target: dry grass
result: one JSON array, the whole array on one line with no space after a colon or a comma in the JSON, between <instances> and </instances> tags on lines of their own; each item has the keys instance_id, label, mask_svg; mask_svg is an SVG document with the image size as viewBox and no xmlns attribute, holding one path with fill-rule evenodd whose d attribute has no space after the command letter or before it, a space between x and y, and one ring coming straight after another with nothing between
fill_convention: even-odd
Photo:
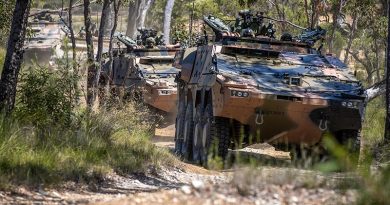
<instances>
[{"instance_id":1,"label":"dry grass","mask_svg":"<svg viewBox=\"0 0 390 205\"><path fill-rule=\"evenodd\" d=\"M151 135L147 118L147 111L139 111L135 105L129 105L124 108L115 110L102 111L88 115L84 111L80 111L78 123L67 128L61 127L49 129L51 131L43 133L32 126L20 124L5 117L0 118L0 183L2 188L6 188L21 184L32 185L47 185L70 180L78 182L91 182L102 180L107 173L114 172L121 174L127 174L135 172L142 172L149 168L172 164L175 160L167 151L156 147L149 140Z\"/></svg>"}]
</instances>

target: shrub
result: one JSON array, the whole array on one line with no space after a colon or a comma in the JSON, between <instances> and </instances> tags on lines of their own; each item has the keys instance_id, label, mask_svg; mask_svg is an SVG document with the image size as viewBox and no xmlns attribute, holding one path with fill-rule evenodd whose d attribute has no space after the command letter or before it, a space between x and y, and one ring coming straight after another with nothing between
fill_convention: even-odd
<instances>
[{"instance_id":1,"label":"shrub","mask_svg":"<svg viewBox=\"0 0 390 205\"><path fill-rule=\"evenodd\" d=\"M22 184L33 185L42 184L47 185L69 180L78 182L87 181L88 183L103 179L106 174L113 171L122 174L145 171L150 166L157 167L161 165L173 163L173 157L165 150L156 147L149 141L150 135L145 124L140 123L138 119L141 119L142 115L134 109L133 105L129 105L120 110L104 111L87 114L83 111L79 112L79 123L77 128L73 127L58 129L53 129L49 132L44 132L43 136L34 126L27 126L15 120L3 117L0 118L0 184L4 189L10 184Z\"/></svg>"}]
</instances>

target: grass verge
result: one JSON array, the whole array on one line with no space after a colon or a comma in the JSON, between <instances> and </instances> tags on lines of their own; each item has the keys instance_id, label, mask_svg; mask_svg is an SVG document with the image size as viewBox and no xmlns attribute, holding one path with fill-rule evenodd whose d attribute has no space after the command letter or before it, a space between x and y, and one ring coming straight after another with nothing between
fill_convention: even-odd
<instances>
[{"instance_id":1,"label":"grass verge","mask_svg":"<svg viewBox=\"0 0 390 205\"><path fill-rule=\"evenodd\" d=\"M120 174L125 174L144 171L151 166L157 167L161 165L173 163L173 157L166 151L156 147L148 140L151 136L150 130L144 116L147 112L141 112L133 105L129 105L119 110L102 111L88 115L83 111L79 112L77 123L65 127L55 126L49 128L44 131L33 126L4 117L0 117L0 187L4 189L10 188L15 185L53 185L64 181L87 182L96 182L104 178L107 173L115 171Z\"/></svg>"}]
</instances>

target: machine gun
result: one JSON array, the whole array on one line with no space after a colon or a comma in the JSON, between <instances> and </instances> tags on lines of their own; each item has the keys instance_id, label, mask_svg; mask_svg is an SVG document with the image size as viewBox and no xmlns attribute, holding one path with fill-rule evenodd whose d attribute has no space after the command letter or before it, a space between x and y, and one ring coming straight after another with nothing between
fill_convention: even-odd
<instances>
[{"instance_id":1,"label":"machine gun","mask_svg":"<svg viewBox=\"0 0 390 205\"><path fill-rule=\"evenodd\" d=\"M324 40L326 35L326 30L318 26L316 29L307 29L303 31L303 33L295 38L295 41L298 42L306 43L312 46L319 40Z\"/></svg>"},{"instance_id":2,"label":"machine gun","mask_svg":"<svg viewBox=\"0 0 390 205\"><path fill-rule=\"evenodd\" d=\"M241 10L239 13L239 17L236 18L234 31L240 33L241 36L246 37L252 37L261 35L262 36L266 36L271 38L275 38L275 34L276 30L273 27L275 26L271 23L270 23L266 26L264 22L265 17L263 12L258 12L254 14L249 10Z\"/></svg>"}]
</instances>

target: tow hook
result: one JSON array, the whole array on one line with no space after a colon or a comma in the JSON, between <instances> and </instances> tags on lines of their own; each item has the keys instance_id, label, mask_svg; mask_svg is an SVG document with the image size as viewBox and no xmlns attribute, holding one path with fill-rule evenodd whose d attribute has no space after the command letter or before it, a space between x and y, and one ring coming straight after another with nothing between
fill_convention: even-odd
<instances>
[{"instance_id":1,"label":"tow hook","mask_svg":"<svg viewBox=\"0 0 390 205\"><path fill-rule=\"evenodd\" d=\"M258 125L262 125L264 123L264 119L263 114L261 110L257 110L256 112L256 116L255 123Z\"/></svg>"},{"instance_id":2,"label":"tow hook","mask_svg":"<svg viewBox=\"0 0 390 205\"><path fill-rule=\"evenodd\" d=\"M322 131L326 131L328 128L328 120L322 119L321 119L319 123L319 129Z\"/></svg>"},{"instance_id":3,"label":"tow hook","mask_svg":"<svg viewBox=\"0 0 390 205\"><path fill-rule=\"evenodd\" d=\"M328 130L328 122L329 124L328 117L323 113L321 113L321 117L322 116L319 125L318 123L318 127L321 131L325 131Z\"/></svg>"}]
</instances>

